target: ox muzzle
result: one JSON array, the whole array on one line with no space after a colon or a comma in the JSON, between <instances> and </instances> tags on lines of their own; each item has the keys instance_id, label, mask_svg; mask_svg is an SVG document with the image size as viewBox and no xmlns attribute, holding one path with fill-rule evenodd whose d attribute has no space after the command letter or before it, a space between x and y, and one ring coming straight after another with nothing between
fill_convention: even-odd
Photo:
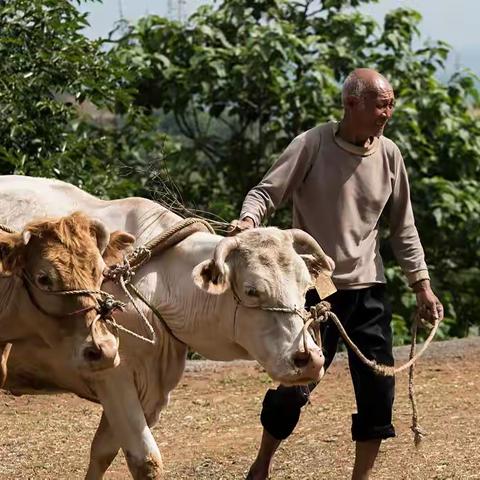
<instances>
[{"instance_id":1,"label":"ox muzzle","mask_svg":"<svg viewBox=\"0 0 480 480\"><path fill-rule=\"evenodd\" d=\"M30 300L37 310L45 316L59 320L69 320L80 317L83 321L81 330L87 328L88 334L80 348L79 357L75 362L81 370L98 371L116 367L120 362L118 350L119 342L118 333L113 315L116 310L124 310L125 304L114 299L112 295L101 290L80 289L47 291L39 288L28 275L23 275L24 284ZM41 304L31 288L33 287L43 295L53 295L59 297L89 297L93 300L89 306L84 303L79 301L79 308L60 313L46 310ZM110 331L107 325L113 326L114 334Z\"/></svg>"}]
</instances>

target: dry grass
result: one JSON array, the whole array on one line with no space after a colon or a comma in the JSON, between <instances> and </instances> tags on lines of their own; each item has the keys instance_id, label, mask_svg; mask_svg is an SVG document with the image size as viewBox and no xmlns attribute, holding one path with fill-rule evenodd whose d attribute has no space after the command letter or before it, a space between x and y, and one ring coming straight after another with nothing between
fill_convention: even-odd
<instances>
[{"instance_id":1,"label":"dry grass","mask_svg":"<svg viewBox=\"0 0 480 480\"><path fill-rule=\"evenodd\" d=\"M428 357L419 365L416 381L422 426L430 433L420 450L415 452L410 431L410 410L407 394L407 378L404 374L398 379L395 421L398 437L384 444L376 467L375 480L463 480L480 479L480 453L477 436L480 426L480 339L435 344ZM188 373L173 394L171 403L154 432L164 458L168 479L231 480L243 478L256 452L261 431L258 416L264 392L271 384L264 372L250 363L232 367L204 367ZM16 398L0 394L0 422L3 431L0 440L0 479L83 479L88 458L89 444L100 416L100 408L70 395L25 397ZM353 394L345 361L341 358L331 368L320 387L312 394L312 403L304 411L299 426L277 455L272 478L279 480L303 480L312 479L333 480L350 478L353 447L350 437L350 414L354 408ZM123 457L119 456L109 470L107 479L130 479Z\"/></svg>"}]
</instances>

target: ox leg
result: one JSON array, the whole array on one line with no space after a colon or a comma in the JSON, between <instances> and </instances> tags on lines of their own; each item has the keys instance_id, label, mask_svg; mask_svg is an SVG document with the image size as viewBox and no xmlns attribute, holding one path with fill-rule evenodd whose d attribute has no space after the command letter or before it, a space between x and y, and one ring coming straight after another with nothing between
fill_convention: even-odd
<instances>
[{"instance_id":1,"label":"ox leg","mask_svg":"<svg viewBox=\"0 0 480 480\"><path fill-rule=\"evenodd\" d=\"M2 388L6 382L7 378L7 364L10 352L12 345L10 342L5 344L0 344L0 388Z\"/></svg>"},{"instance_id":2,"label":"ox leg","mask_svg":"<svg viewBox=\"0 0 480 480\"><path fill-rule=\"evenodd\" d=\"M162 459L157 445L149 428L133 382L129 377L123 378L119 375L114 381L105 381L98 385L97 392L107 418L109 427L118 443L124 452L130 472L135 480L164 480Z\"/></svg>"},{"instance_id":3,"label":"ox leg","mask_svg":"<svg viewBox=\"0 0 480 480\"><path fill-rule=\"evenodd\" d=\"M104 412L91 445L90 460L88 469L85 480L99 480L103 479L104 474L116 456L120 448L120 444L113 434Z\"/></svg>"}]
</instances>

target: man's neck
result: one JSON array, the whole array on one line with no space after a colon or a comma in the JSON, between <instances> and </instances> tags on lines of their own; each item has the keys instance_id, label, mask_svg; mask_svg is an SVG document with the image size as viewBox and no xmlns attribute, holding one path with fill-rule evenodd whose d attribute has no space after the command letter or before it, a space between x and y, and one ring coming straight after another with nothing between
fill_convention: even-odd
<instances>
[{"instance_id":1,"label":"man's neck","mask_svg":"<svg viewBox=\"0 0 480 480\"><path fill-rule=\"evenodd\" d=\"M362 147L367 148L373 143L374 137L365 136L364 134L359 133L357 129L352 125L345 118L340 121L338 131L338 135L345 141L351 144Z\"/></svg>"}]
</instances>

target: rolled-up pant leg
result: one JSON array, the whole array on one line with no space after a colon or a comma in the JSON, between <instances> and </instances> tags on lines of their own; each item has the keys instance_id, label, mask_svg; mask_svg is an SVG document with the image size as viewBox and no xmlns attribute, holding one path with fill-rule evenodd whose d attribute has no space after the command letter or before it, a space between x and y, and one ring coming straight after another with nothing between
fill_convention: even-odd
<instances>
[{"instance_id":1,"label":"rolled-up pant leg","mask_svg":"<svg viewBox=\"0 0 480 480\"><path fill-rule=\"evenodd\" d=\"M316 384L311 384L307 386L297 386L289 387L281 385L276 389L269 389L264 397L261 415L261 422L264 428L276 439L283 440L291 434L299 420L301 408L308 402L310 392L315 388ZM339 291L327 299L332 304L332 309L343 323L349 318L354 308L355 302L355 291ZM327 322L322 331L322 345L325 357L325 370L331 364L336 352L339 336L338 330L333 323ZM306 301L307 307L316 304L319 300L318 295L310 291Z\"/></svg>"},{"instance_id":2,"label":"rolled-up pant leg","mask_svg":"<svg viewBox=\"0 0 480 480\"><path fill-rule=\"evenodd\" d=\"M357 413L352 415L352 438L356 441L363 441L375 439L384 439L395 436L395 432L392 422L392 413L394 397L395 378L377 375L367 366L349 349L348 351L350 371L354 388L357 406ZM391 308L385 297L385 285L377 285L366 290L359 302L354 318L349 322L347 331L352 340L367 358L373 359L382 364L393 365L391 318Z\"/></svg>"}]
</instances>

